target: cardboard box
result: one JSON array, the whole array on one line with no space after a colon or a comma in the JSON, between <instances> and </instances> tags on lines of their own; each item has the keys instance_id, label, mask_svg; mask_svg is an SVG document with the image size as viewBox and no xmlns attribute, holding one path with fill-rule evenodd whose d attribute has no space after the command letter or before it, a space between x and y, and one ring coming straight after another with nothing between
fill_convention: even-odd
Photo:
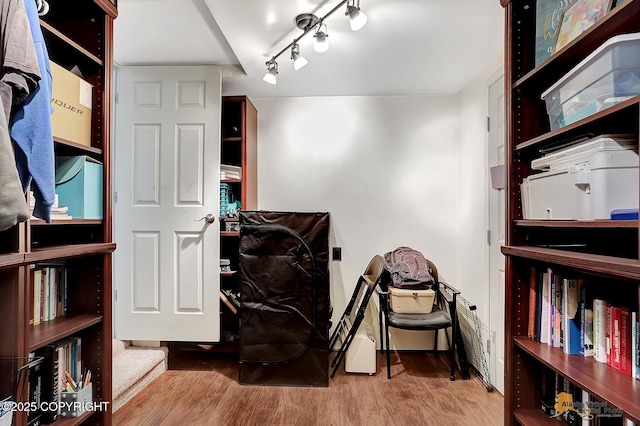
<instances>
[{"instance_id":1,"label":"cardboard box","mask_svg":"<svg viewBox=\"0 0 640 426\"><path fill-rule=\"evenodd\" d=\"M72 157L56 157L56 192L58 196L60 206L68 206L68 214L75 219L103 219L103 166L99 161L87 156L76 156Z\"/></svg>"},{"instance_id":2,"label":"cardboard box","mask_svg":"<svg viewBox=\"0 0 640 426\"><path fill-rule=\"evenodd\" d=\"M54 137L88 146L91 146L92 89L92 85L54 62L50 62L53 81L52 105L53 109L52 117L52 129Z\"/></svg>"}]
</instances>

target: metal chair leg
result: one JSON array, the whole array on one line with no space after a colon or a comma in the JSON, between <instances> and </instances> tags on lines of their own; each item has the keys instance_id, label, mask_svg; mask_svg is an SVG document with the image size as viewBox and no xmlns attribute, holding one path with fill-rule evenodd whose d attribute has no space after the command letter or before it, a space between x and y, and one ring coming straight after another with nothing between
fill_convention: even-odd
<instances>
[{"instance_id":1,"label":"metal chair leg","mask_svg":"<svg viewBox=\"0 0 640 426\"><path fill-rule=\"evenodd\" d=\"M455 340L453 335L451 340L450 341L448 333L446 329L444 329L446 338L447 338L447 342L449 346L450 361L451 365L450 379L451 381L455 381ZM452 333L454 333L453 330Z\"/></svg>"},{"instance_id":2,"label":"metal chair leg","mask_svg":"<svg viewBox=\"0 0 640 426\"><path fill-rule=\"evenodd\" d=\"M390 370L391 366L390 361L390 344L389 327L387 323L385 321L386 337L386 356L387 374L387 378L390 379L391 377Z\"/></svg>"}]
</instances>

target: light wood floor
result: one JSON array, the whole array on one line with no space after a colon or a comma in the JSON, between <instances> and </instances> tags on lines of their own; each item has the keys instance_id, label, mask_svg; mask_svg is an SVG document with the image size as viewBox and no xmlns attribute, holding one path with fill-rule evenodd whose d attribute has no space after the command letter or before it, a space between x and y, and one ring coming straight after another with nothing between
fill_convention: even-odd
<instances>
[{"instance_id":1,"label":"light wood floor","mask_svg":"<svg viewBox=\"0 0 640 426\"><path fill-rule=\"evenodd\" d=\"M244 426L261 425L354 425L379 426L400 425L406 426L423 425L503 425L503 397L496 391L488 392L480 380L474 376L469 380L450 381L447 366L436 355L417 352L402 352L392 355L392 379L387 381L384 357L378 352L378 370L376 375L347 374L341 367L327 388L253 386L239 385L237 381L237 360L212 354L198 355L198 359L176 370L166 371L114 415L114 425L185 425L240 425Z\"/></svg>"}]
</instances>

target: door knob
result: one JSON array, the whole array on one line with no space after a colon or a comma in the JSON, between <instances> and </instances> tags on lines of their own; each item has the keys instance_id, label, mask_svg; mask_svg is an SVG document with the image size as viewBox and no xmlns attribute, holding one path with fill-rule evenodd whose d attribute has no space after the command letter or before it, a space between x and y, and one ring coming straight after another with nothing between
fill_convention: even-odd
<instances>
[{"instance_id":1,"label":"door knob","mask_svg":"<svg viewBox=\"0 0 640 426\"><path fill-rule=\"evenodd\" d=\"M214 223L215 219L215 216L212 214L207 214L207 215L197 220L193 220L196 221L200 221L204 220L209 224L210 224Z\"/></svg>"}]
</instances>

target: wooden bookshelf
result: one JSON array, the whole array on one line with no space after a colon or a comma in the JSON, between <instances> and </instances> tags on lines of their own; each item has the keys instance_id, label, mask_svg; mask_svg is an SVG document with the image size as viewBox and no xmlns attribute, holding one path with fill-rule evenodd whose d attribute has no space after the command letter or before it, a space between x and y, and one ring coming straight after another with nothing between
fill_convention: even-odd
<instances>
[{"instance_id":1,"label":"wooden bookshelf","mask_svg":"<svg viewBox=\"0 0 640 426\"><path fill-rule=\"evenodd\" d=\"M47 0L50 7L47 13L38 18L50 60L67 69L77 66L83 77L92 87L91 130L90 146L53 136L55 155L66 156L88 155L103 164L103 220L61 220L48 223L34 218L0 233L0 289L3 293L0 303L0 320L7 328L7 332L0 334L0 357L27 358L31 352L70 336L79 336L82 340L82 364L94 373L93 388L94 399L106 403L106 410L88 412L76 418L59 418L54 424L64 426L84 424L111 425L112 354L112 253L116 247L112 240L111 175L111 142L112 56L113 22L117 15L115 3L108 0L89 0L71 3L63 0ZM69 307L68 314L34 326L29 324L29 309L33 307L33 269L42 264L64 262L68 287ZM10 385L15 372L1 370L0 375L0 388L5 389ZM27 426L27 412L15 412L13 426ZM28 396L26 389L14 397L26 403Z\"/></svg>"},{"instance_id":2,"label":"wooden bookshelf","mask_svg":"<svg viewBox=\"0 0 640 426\"><path fill-rule=\"evenodd\" d=\"M549 418L541 409L542 372L547 372L587 393L592 398L623 411L625 418L640 423L640 381L627 376L605 363L597 362L591 357L564 354L563 349L537 342L530 337L529 323L537 312L531 300L530 271L540 271L550 268L564 276L575 276L588 280L596 293L605 295L636 311L640 302L640 246L638 238L639 220L585 220L524 220L522 211L520 185L524 178L532 174L531 161L571 141L608 134L629 134L637 140L640 127L640 96L636 96L552 131L541 94L609 39L620 34L640 32L640 0L628 0L621 2L603 18L563 48L535 66L536 3L520 0L501 0L505 9L505 42L506 162L506 242L501 252L506 255L505 268L505 425L556 425L558 420Z\"/></svg>"}]
</instances>

